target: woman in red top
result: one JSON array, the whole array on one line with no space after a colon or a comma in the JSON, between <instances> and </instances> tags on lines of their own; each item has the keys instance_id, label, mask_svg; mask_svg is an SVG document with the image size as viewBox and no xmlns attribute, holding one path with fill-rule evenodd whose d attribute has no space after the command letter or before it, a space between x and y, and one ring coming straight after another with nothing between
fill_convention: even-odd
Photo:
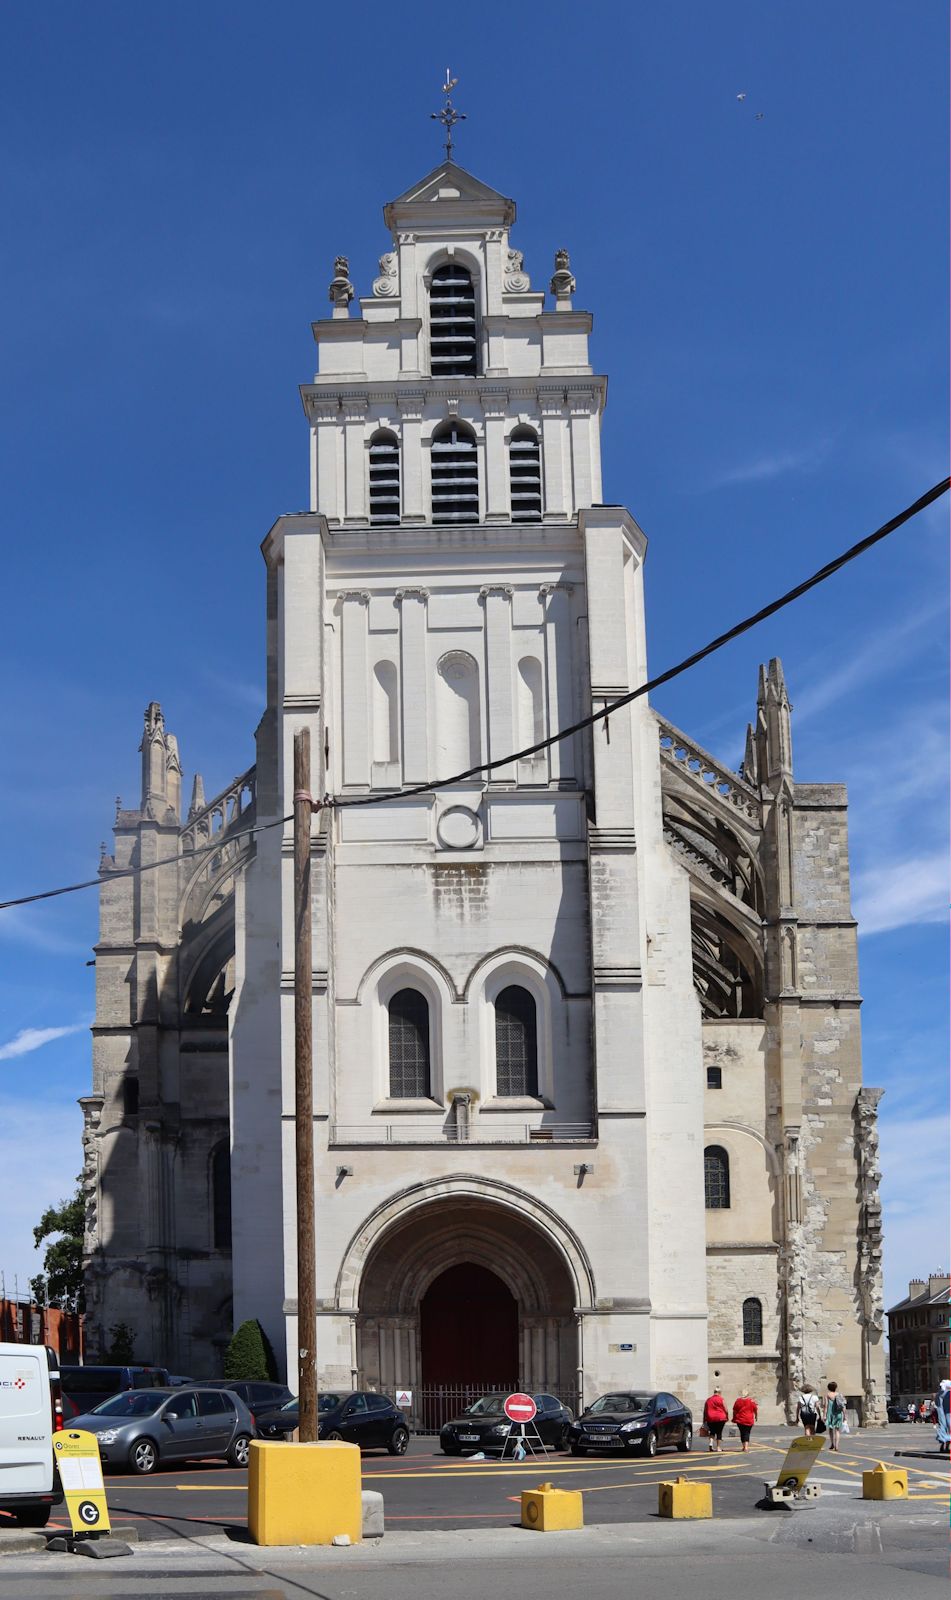
<instances>
[{"instance_id":1,"label":"woman in red top","mask_svg":"<svg viewBox=\"0 0 951 1600\"><path fill-rule=\"evenodd\" d=\"M722 1429L729 1418L720 1387L716 1386L705 1402L703 1410L703 1420L710 1437L709 1450L722 1454Z\"/></svg>"},{"instance_id":2,"label":"woman in red top","mask_svg":"<svg viewBox=\"0 0 951 1600\"><path fill-rule=\"evenodd\" d=\"M758 1411L757 1402L749 1394L748 1390L744 1390L741 1396L735 1400L732 1413L732 1421L737 1425L742 1443L741 1447L743 1453L749 1453L749 1443L752 1427L757 1419Z\"/></svg>"}]
</instances>

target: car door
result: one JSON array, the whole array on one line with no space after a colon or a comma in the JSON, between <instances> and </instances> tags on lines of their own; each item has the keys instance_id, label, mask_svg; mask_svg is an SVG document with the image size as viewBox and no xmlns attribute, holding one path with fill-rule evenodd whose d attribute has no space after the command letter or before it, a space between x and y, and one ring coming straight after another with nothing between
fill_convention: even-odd
<instances>
[{"instance_id":1,"label":"car door","mask_svg":"<svg viewBox=\"0 0 951 1600\"><path fill-rule=\"evenodd\" d=\"M661 1393L655 1399L655 1426L657 1433L659 1447L668 1447L676 1443L678 1423L676 1402L669 1393Z\"/></svg>"},{"instance_id":2,"label":"car door","mask_svg":"<svg viewBox=\"0 0 951 1600\"><path fill-rule=\"evenodd\" d=\"M368 1410L367 1441L366 1448L379 1448L387 1446L395 1423L391 1403L386 1396L376 1393L367 1393L365 1397Z\"/></svg>"},{"instance_id":3,"label":"car door","mask_svg":"<svg viewBox=\"0 0 951 1600\"><path fill-rule=\"evenodd\" d=\"M234 1409L223 1391L211 1389L197 1391L198 1411L202 1426L201 1449L208 1454L225 1453L230 1445L234 1422Z\"/></svg>"},{"instance_id":4,"label":"car door","mask_svg":"<svg viewBox=\"0 0 951 1600\"><path fill-rule=\"evenodd\" d=\"M339 1430L345 1440L366 1449L368 1440L372 1432L372 1425L368 1408L366 1395L362 1393L353 1393L345 1402L342 1412Z\"/></svg>"},{"instance_id":5,"label":"car door","mask_svg":"<svg viewBox=\"0 0 951 1600\"><path fill-rule=\"evenodd\" d=\"M561 1429L559 1404L554 1397L546 1394L533 1396L538 1409L535 1419L535 1425L543 1442L547 1446L555 1445L560 1442Z\"/></svg>"},{"instance_id":6,"label":"car door","mask_svg":"<svg viewBox=\"0 0 951 1600\"><path fill-rule=\"evenodd\" d=\"M162 1411L159 1435L160 1457L165 1460L182 1459L190 1455L203 1454L202 1443L204 1435L203 1423L198 1413L197 1396L195 1391L179 1391L167 1402Z\"/></svg>"}]
</instances>

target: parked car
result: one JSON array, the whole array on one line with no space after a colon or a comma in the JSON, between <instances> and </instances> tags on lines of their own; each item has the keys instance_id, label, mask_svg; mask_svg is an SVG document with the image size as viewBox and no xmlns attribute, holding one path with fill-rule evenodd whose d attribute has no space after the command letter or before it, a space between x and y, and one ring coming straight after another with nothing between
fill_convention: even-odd
<instances>
[{"instance_id":1,"label":"parked car","mask_svg":"<svg viewBox=\"0 0 951 1600\"><path fill-rule=\"evenodd\" d=\"M241 1398L222 1390L190 1388L127 1391L111 1396L88 1413L75 1418L72 1426L97 1434L103 1465L126 1468L139 1475L152 1474L160 1463L205 1458L223 1458L236 1468L248 1466L250 1440L256 1436L255 1422Z\"/></svg>"},{"instance_id":2,"label":"parked car","mask_svg":"<svg viewBox=\"0 0 951 1600\"><path fill-rule=\"evenodd\" d=\"M667 1392L615 1391L597 1398L568 1429L569 1447L573 1455L584 1455L591 1451L621 1451L627 1453L637 1449L647 1456L654 1456L658 1450L673 1446L683 1452L691 1450L693 1432L691 1412L677 1397Z\"/></svg>"},{"instance_id":3,"label":"parked car","mask_svg":"<svg viewBox=\"0 0 951 1600\"><path fill-rule=\"evenodd\" d=\"M238 1395L253 1413L274 1410L294 1398L292 1390L285 1384L269 1381L247 1380L199 1380L196 1387L213 1387L227 1390Z\"/></svg>"},{"instance_id":4,"label":"parked car","mask_svg":"<svg viewBox=\"0 0 951 1600\"><path fill-rule=\"evenodd\" d=\"M349 1392L344 1393L321 1393L318 1398L318 1435L321 1440L341 1440L359 1445L361 1450L384 1448L392 1455L403 1456L410 1440L403 1415L388 1396L373 1392ZM262 1439L284 1439L299 1426L298 1399L292 1399L279 1409L256 1414L258 1434Z\"/></svg>"},{"instance_id":5,"label":"parked car","mask_svg":"<svg viewBox=\"0 0 951 1600\"><path fill-rule=\"evenodd\" d=\"M502 1450L512 1427L503 1410L506 1394L500 1392L482 1396L459 1415L449 1420L440 1430L440 1448L447 1455ZM533 1396L537 1409L534 1424L544 1444L555 1449L565 1449L573 1414L560 1400L549 1394L537 1394Z\"/></svg>"},{"instance_id":6,"label":"parked car","mask_svg":"<svg viewBox=\"0 0 951 1600\"><path fill-rule=\"evenodd\" d=\"M122 1391L166 1387L171 1382L166 1368L140 1365L64 1365L61 1369L62 1390L79 1406L81 1414L88 1413L104 1400Z\"/></svg>"},{"instance_id":7,"label":"parked car","mask_svg":"<svg viewBox=\"0 0 951 1600\"><path fill-rule=\"evenodd\" d=\"M63 1495L58 1476L54 1471L54 1442L63 1426L58 1358L53 1348L0 1342L0 1509L20 1527L41 1528L46 1525L53 1505L62 1502Z\"/></svg>"},{"instance_id":8,"label":"parked car","mask_svg":"<svg viewBox=\"0 0 951 1600\"><path fill-rule=\"evenodd\" d=\"M908 1418L907 1409L893 1403L888 1403L887 1408L887 1421L894 1424L907 1422Z\"/></svg>"}]
</instances>

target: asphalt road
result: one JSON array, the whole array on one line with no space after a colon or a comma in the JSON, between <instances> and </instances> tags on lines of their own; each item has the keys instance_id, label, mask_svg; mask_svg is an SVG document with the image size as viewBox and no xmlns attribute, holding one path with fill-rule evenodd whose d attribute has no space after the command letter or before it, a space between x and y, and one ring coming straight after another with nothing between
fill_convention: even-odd
<instances>
[{"instance_id":1,"label":"asphalt road","mask_svg":"<svg viewBox=\"0 0 951 1600\"><path fill-rule=\"evenodd\" d=\"M750 1455L742 1456L736 1440L725 1438L723 1455L710 1455L700 1440L690 1455L672 1451L651 1460L605 1456L576 1459L560 1453L518 1464L444 1457L434 1438L414 1438L406 1458L369 1454L363 1460L364 1486L384 1493L386 1530L503 1529L518 1521L520 1491L547 1479L559 1487L583 1490L585 1525L656 1522L658 1482L681 1474L712 1481L716 1519L750 1517L765 1480L774 1480L795 1429L757 1429ZM113 1527L135 1526L140 1540L167 1539L170 1534L212 1535L224 1532L239 1541L247 1523L246 1473L217 1464L198 1464L161 1471L150 1479L110 1472L105 1483ZM905 1426L846 1437L837 1456L824 1449L813 1471L825 1503L854 1502L861 1493L861 1472L882 1459L908 1468L910 1491L907 1511L931 1511L947 1497L948 1460L938 1457L932 1428ZM66 1524L63 1516L55 1516L49 1527ZM897 1451L919 1453L894 1459Z\"/></svg>"}]
</instances>

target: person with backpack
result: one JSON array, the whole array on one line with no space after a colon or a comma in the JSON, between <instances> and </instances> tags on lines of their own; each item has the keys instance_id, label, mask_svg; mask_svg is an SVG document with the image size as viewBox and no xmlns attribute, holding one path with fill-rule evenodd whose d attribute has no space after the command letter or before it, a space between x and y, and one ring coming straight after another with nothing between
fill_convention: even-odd
<instances>
[{"instance_id":1,"label":"person with backpack","mask_svg":"<svg viewBox=\"0 0 951 1600\"><path fill-rule=\"evenodd\" d=\"M840 1433L845 1416L845 1407L842 1398L838 1393L836 1381L830 1381L827 1387L825 1424L829 1434L829 1448L833 1451L838 1451Z\"/></svg>"},{"instance_id":2,"label":"person with backpack","mask_svg":"<svg viewBox=\"0 0 951 1600\"><path fill-rule=\"evenodd\" d=\"M741 1395L734 1402L732 1413L732 1422L737 1425L741 1441L741 1453L749 1453L749 1443L752 1427L756 1421L758 1413L758 1406L756 1400L751 1397L748 1390L744 1389Z\"/></svg>"},{"instance_id":3,"label":"person with backpack","mask_svg":"<svg viewBox=\"0 0 951 1600\"><path fill-rule=\"evenodd\" d=\"M704 1404L703 1413L703 1422L710 1436L709 1451L722 1452L722 1438L723 1428L729 1418L720 1387L716 1385Z\"/></svg>"},{"instance_id":4,"label":"person with backpack","mask_svg":"<svg viewBox=\"0 0 951 1600\"><path fill-rule=\"evenodd\" d=\"M819 1402L818 1395L808 1386L804 1384L799 1393L797 1412L798 1418L803 1427L805 1436L810 1438L814 1436L819 1418Z\"/></svg>"}]
</instances>

